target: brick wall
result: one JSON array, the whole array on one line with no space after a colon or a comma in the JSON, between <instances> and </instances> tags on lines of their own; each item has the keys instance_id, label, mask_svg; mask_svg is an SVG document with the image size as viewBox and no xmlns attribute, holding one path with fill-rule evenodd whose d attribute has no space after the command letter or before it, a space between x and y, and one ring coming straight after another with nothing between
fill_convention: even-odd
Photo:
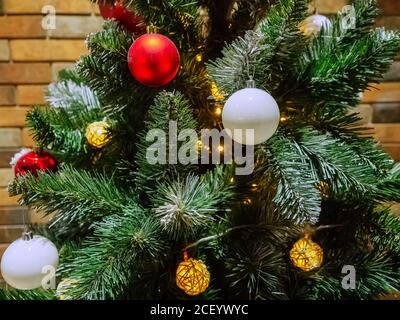
<instances>
[{"instance_id":1,"label":"brick wall","mask_svg":"<svg viewBox=\"0 0 400 320\"><path fill-rule=\"evenodd\" d=\"M8 197L6 187L13 174L9 164L10 158L23 147L32 147L33 142L24 126L26 113L32 104L44 104L44 92L48 83L57 79L58 70L72 66L74 61L78 60L81 54L87 53L84 41L87 34L100 29L103 19L98 16L97 6L91 4L89 0L0 0L0 256L10 242L21 236L24 208L18 207L15 199ZM43 30L42 25L42 8L46 5L54 5L57 14L55 30ZM31 214L31 219L35 222L42 222L39 215Z\"/></svg>"},{"instance_id":2,"label":"brick wall","mask_svg":"<svg viewBox=\"0 0 400 320\"><path fill-rule=\"evenodd\" d=\"M32 147L32 141L24 125L26 112L32 104L40 104L44 102L43 93L48 83L55 80L59 70L72 65L86 49L83 40L88 32L99 30L102 20L97 14L97 8L87 0L0 0L0 257L8 243L20 236L23 209L16 206L16 199L9 198L6 189L8 182L13 176L9 163L11 156L22 147ZM377 86L377 89L365 93L360 110L366 122L375 128L375 136L395 159L400 161L400 57L385 78L385 82ZM400 29L400 2L396 0L380 0L383 13L376 24L393 29ZM57 9L57 29L46 31L41 26L42 18L41 7L51 4ZM337 12L346 4L348 0L318 0L320 14L331 14ZM37 220L37 215L31 215Z\"/></svg>"}]
</instances>

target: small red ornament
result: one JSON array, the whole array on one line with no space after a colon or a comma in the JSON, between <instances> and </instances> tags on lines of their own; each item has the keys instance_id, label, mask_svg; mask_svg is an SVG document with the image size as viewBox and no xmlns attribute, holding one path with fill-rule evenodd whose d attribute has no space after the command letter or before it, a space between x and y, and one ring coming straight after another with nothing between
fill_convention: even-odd
<instances>
[{"instance_id":1,"label":"small red ornament","mask_svg":"<svg viewBox=\"0 0 400 320\"><path fill-rule=\"evenodd\" d=\"M56 172L58 168L58 164L56 159L48 152L41 152L37 153L33 151L30 151L21 155L18 159L14 160L15 162L14 172L16 177L20 175L25 175L26 173L30 173L37 177L38 175L38 171L49 171Z\"/></svg>"},{"instance_id":2,"label":"small red ornament","mask_svg":"<svg viewBox=\"0 0 400 320\"><path fill-rule=\"evenodd\" d=\"M180 66L180 56L177 48L173 42L168 37L158 34L145 34L134 41L128 52L128 65L131 72L135 79L146 86L155 87L160 87L165 85L172 81L178 73Z\"/></svg>"},{"instance_id":3,"label":"small red ornament","mask_svg":"<svg viewBox=\"0 0 400 320\"><path fill-rule=\"evenodd\" d=\"M100 13L104 19L114 19L118 21L127 29L137 35L143 35L146 31L146 27L144 22L141 18L125 7L119 1L115 1L115 4L112 6L99 4Z\"/></svg>"}]
</instances>

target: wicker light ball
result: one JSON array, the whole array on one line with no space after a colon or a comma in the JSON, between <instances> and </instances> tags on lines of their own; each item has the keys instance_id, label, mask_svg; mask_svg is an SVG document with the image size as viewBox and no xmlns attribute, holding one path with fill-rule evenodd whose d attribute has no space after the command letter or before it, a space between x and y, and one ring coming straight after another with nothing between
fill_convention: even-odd
<instances>
[{"instance_id":1,"label":"wicker light ball","mask_svg":"<svg viewBox=\"0 0 400 320\"><path fill-rule=\"evenodd\" d=\"M290 257L293 265L305 271L310 271L320 267L323 261L323 249L317 244L313 242L307 233L305 236L296 242L290 252Z\"/></svg>"},{"instance_id":2,"label":"wicker light ball","mask_svg":"<svg viewBox=\"0 0 400 320\"><path fill-rule=\"evenodd\" d=\"M65 279L64 279L58 284L55 296L60 300L70 300L74 299L72 297L68 295L68 290L71 288L76 286L79 282L79 280L75 278L67 278Z\"/></svg>"},{"instance_id":3,"label":"wicker light ball","mask_svg":"<svg viewBox=\"0 0 400 320\"><path fill-rule=\"evenodd\" d=\"M191 296L195 296L200 294L204 292L208 288L210 281L210 274L205 264L201 260L197 260L190 258L189 260L186 253L185 255L184 261L180 263L177 269L176 274L176 282L177 286L181 289L187 294Z\"/></svg>"},{"instance_id":4,"label":"wicker light ball","mask_svg":"<svg viewBox=\"0 0 400 320\"><path fill-rule=\"evenodd\" d=\"M101 148L103 147L110 141L109 128L110 127L107 122L103 121L99 121L101 122L94 122L89 125L86 130L86 136L88 143L92 146L96 148Z\"/></svg>"}]
</instances>

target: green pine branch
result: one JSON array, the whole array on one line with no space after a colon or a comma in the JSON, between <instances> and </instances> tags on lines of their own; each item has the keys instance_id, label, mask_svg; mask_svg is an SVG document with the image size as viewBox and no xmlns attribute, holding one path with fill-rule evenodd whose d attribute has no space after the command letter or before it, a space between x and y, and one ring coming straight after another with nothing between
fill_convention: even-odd
<instances>
[{"instance_id":1,"label":"green pine branch","mask_svg":"<svg viewBox=\"0 0 400 320\"><path fill-rule=\"evenodd\" d=\"M69 108L78 107L90 109L95 108L100 110L101 106L96 93L87 86L82 83L77 83L71 80L66 81L61 81L57 83L50 84L48 88L48 93L46 99L49 104L54 108Z\"/></svg>"},{"instance_id":2,"label":"green pine branch","mask_svg":"<svg viewBox=\"0 0 400 320\"><path fill-rule=\"evenodd\" d=\"M17 300L15 301L30 300L54 300L54 291L52 290L37 289L33 290L27 290L5 289L0 289L0 300L6 300L10 301Z\"/></svg>"},{"instance_id":3,"label":"green pine branch","mask_svg":"<svg viewBox=\"0 0 400 320\"><path fill-rule=\"evenodd\" d=\"M127 59L127 54L133 40L127 32L114 21L106 21L103 26L103 31L89 35L87 43L90 54L82 57L76 66L77 72L82 79L90 88L96 92L101 103L103 112L109 116L118 119L122 119L127 118L140 129L140 120L142 119L144 111L152 97L153 89L142 86L133 78L128 68Z\"/></svg>"},{"instance_id":4,"label":"green pine branch","mask_svg":"<svg viewBox=\"0 0 400 320\"><path fill-rule=\"evenodd\" d=\"M389 293L400 289L400 282L398 278L398 272L395 264L383 253L376 252L368 253L364 253L359 254L349 254L345 256L334 256L330 257L334 265L331 269L324 270L307 277L297 298L315 300L325 300L354 299L367 300L377 298L378 294L385 293ZM344 289L342 285L342 280L346 274L342 274L341 271L343 266L342 262L347 265L354 265L356 272L356 289Z\"/></svg>"},{"instance_id":5,"label":"green pine branch","mask_svg":"<svg viewBox=\"0 0 400 320\"><path fill-rule=\"evenodd\" d=\"M187 129L197 130L197 123L192 114L187 101L182 94L178 92L173 93L162 91L156 98L148 113L148 117L145 123L145 128L139 136L138 151L136 155L137 175L136 181L138 189L150 193L154 192L154 185L171 179L178 174L182 176L194 170L194 164L182 164L176 159L176 163L170 164L170 145L168 141L170 133L170 125L171 121L175 121L177 125L177 132ZM164 156L165 163L149 163L148 156L162 156L157 147L166 148L161 152ZM156 129L158 133L165 134L166 141L160 141L159 137L154 137L147 142L146 136ZM187 144L187 142L178 142L176 147L179 151L181 146ZM197 140L195 146L197 149Z\"/></svg>"},{"instance_id":6,"label":"green pine branch","mask_svg":"<svg viewBox=\"0 0 400 320\"><path fill-rule=\"evenodd\" d=\"M78 233L85 233L93 227L93 223L107 216L120 212L135 199L135 194L120 190L114 183L111 178L98 173L92 173L82 170L77 170L66 165L59 169L59 173L40 173L38 179L31 175L22 176L12 182L9 186L9 192L11 196L21 195L20 204L24 205L37 209L46 215L55 214L50 225L51 229L57 230L58 235L72 237Z\"/></svg>"},{"instance_id":7,"label":"green pine branch","mask_svg":"<svg viewBox=\"0 0 400 320\"><path fill-rule=\"evenodd\" d=\"M229 283L229 292L234 297L251 300L280 299L286 299L285 289L282 284L287 262L280 250L272 246L269 240L263 241L259 234L258 240L253 239L245 245L235 244L229 246L225 265L228 271L226 279Z\"/></svg>"},{"instance_id":8,"label":"green pine branch","mask_svg":"<svg viewBox=\"0 0 400 320\"><path fill-rule=\"evenodd\" d=\"M89 151L85 142L85 133L87 125L91 123L103 119L99 108L90 108L85 105L70 108L49 108L35 107L28 112L26 120L28 128L32 131L34 141L40 146L52 150L57 157L63 160L77 164L87 161L90 156Z\"/></svg>"},{"instance_id":9,"label":"green pine branch","mask_svg":"<svg viewBox=\"0 0 400 320\"><path fill-rule=\"evenodd\" d=\"M219 220L219 213L223 204L228 200L232 198L232 188L228 181L228 178L221 167L217 167L215 170L208 173L201 177L190 175L185 178L178 177L170 182L166 182L156 187L157 192L153 195L152 202L153 209L155 216L159 219L164 231L172 240L183 240L187 241L192 240L203 230Z\"/></svg>"},{"instance_id":10,"label":"green pine branch","mask_svg":"<svg viewBox=\"0 0 400 320\"><path fill-rule=\"evenodd\" d=\"M321 209L321 197L316 185L319 181L313 172L307 155L301 151L301 148L295 140L286 137L278 133L268 142L267 146L259 149L257 162L258 166L256 170L261 186L260 195L268 198L272 186L276 183L275 194L272 200L276 208L277 213L283 217L294 221L299 224L310 222L315 223L318 219Z\"/></svg>"},{"instance_id":11,"label":"green pine branch","mask_svg":"<svg viewBox=\"0 0 400 320\"><path fill-rule=\"evenodd\" d=\"M74 299L94 300L121 299L129 292L129 286L135 285L133 280L150 266L157 267L157 261L161 261L166 252L166 246L160 236L160 230L159 225L153 217L149 216L139 207L131 203L130 206L119 212L106 218L101 222L95 224L93 235L84 241L80 249L75 252L75 260L59 267L69 278L78 279L78 283L67 290L66 295Z\"/></svg>"},{"instance_id":12,"label":"green pine branch","mask_svg":"<svg viewBox=\"0 0 400 320\"><path fill-rule=\"evenodd\" d=\"M249 31L242 37L237 38L233 43L226 46L222 52L223 57L209 63L208 68L209 74L221 90L227 95L245 87L246 81L253 77L256 81L258 85L270 91L278 88L285 79L285 75L291 72L288 63L292 63L294 58L301 52L302 44L302 38L299 33L298 25L306 15L306 5L307 1L301 0L283 0L273 6L256 31Z\"/></svg>"}]
</instances>

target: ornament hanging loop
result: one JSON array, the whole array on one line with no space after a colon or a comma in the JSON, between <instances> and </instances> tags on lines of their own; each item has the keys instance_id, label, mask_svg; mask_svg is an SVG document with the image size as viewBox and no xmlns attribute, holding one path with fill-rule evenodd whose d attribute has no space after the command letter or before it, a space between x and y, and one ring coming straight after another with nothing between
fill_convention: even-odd
<instances>
[{"instance_id":1,"label":"ornament hanging loop","mask_svg":"<svg viewBox=\"0 0 400 320\"><path fill-rule=\"evenodd\" d=\"M246 88L256 88L256 84L254 80L252 79L248 80L246 82Z\"/></svg>"},{"instance_id":2,"label":"ornament hanging loop","mask_svg":"<svg viewBox=\"0 0 400 320\"><path fill-rule=\"evenodd\" d=\"M154 34L158 33L157 27L153 24L151 24L146 27L146 32L149 34Z\"/></svg>"},{"instance_id":3,"label":"ornament hanging loop","mask_svg":"<svg viewBox=\"0 0 400 320\"><path fill-rule=\"evenodd\" d=\"M186 252L185 250L183 254L184 261L187 261L189 259L188 254L187 250Z\"/></svg>"},{"instance_id":4,"label":"ornament hanging loop","mask_svg":"<svg viewBox=\"0 0 400 320\"><path fill-rule=\"evenodd\" d=\"M26 226L22 234L22 239L25 241L29 241L33 239L33 232L29 230L30 229Z\"/></svg>"},{"instance_id":5,"label":"ornament hanging loop","mask_svg":"<svg viewBox=\"0 0 400 320\"><path fill-rule=\"evenodd\" d=\"M318 9L317 0L313 0L312 4L313 8L313 15L318 15Z\"/></svg>"},{"instance_id":6,"label":"ornament hanging loop","mask_svg":"<svg viewBox=\"0 0 400 320\"><path fill-rule=\"evenodd\" d=\"M29 216L28 218L29 213L29 209L27 208L23 210L22 217L23 220L24 230L22 234L22 238L24 241L28 241L33 239L33 234L28 225Z\"/></svg>"}]
</instances>

